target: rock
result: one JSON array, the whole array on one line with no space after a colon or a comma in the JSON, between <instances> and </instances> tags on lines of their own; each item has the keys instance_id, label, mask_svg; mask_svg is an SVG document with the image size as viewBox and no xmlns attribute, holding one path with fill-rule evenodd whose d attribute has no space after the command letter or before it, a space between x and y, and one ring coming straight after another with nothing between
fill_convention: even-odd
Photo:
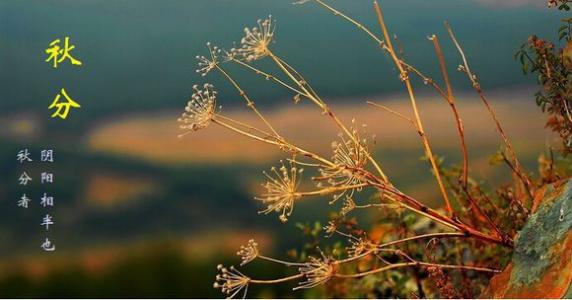
<instances>
[{"instance_id":1,"label":"rock","mask_svg":"<svg viewBox=\"0 0 572 300\"><path fill-rule=\"evenodd\" d=\"M488 298L572 298L572 179L555 184L547 186L540 190L536 196L530 217L526 224L519 233L515 243L515 249L511 262L503 272L493 277L482 296Z\"/></svg>"}]
</instances>

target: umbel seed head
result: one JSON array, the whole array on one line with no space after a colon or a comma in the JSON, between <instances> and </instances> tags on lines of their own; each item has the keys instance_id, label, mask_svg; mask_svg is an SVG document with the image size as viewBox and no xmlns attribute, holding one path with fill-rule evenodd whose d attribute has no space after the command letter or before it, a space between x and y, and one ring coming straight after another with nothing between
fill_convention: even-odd
<instances>
[{"instance_id":1,"label":"umbel seed head","mask_svg":"<svg viewBox=\"0 0 572 300\"><path fill-rule=\"evenodd\" d=\"M257 26L252 28L244 28L244 36L240 42L241 47L234 49L234 53L238 56L247 61L253 61L258 60L269 55L269 46L273 41L275 25L271 15L267 19L259 20L257 22Z\"/></svg>"},{"instance_id":2,"label":"umbel seed head","mask_svg":"<svg viewBox=\"0 0 572 300\"><path fill-rule=\"evenodd\" d=\"M259 254L258 245L255 241L256 240L250 239L252 240L249 240L246 246L241 246L239 252L238 250L237 255L241 256L242 259L241 266L243 266L257 258Z\"/></svg>"},{"instance_id":3,"label":"umbel seed head","mask_svg":"<svg viewBox=\"0 0 572 300\"><path fill-rule=\"evenodd\" d=\"M207 127L215 115L216 113L216 97L217 93L214 89L213 85L207 83L201 88L197 85L193 86L193 93L185 108L185 111L177 122L181 123L180 128L188 131L187 133L199 130Z\"/></svg>"},{"instance_id":4,"label":"umbel seed head","mask_svg":"<svg viewBox=\"0 0 572 300\"><path fill-rule=\"evenodd\" d=\"M287 222L289 216L292 214L294 202L301 197L301 194L297 191L301 181L301 174L303 173L303 169L297 167L290 161L290 168L287 168L281 160L281 165L278 169L272 166L271 173L263 172L268 180L262 185L267 191L260 197L254 198L267 205L267 208L259 212L262 213L267 214L271 212L276 212L280 213L279 220L284 223Z\"/></svg>"}]
</instances>

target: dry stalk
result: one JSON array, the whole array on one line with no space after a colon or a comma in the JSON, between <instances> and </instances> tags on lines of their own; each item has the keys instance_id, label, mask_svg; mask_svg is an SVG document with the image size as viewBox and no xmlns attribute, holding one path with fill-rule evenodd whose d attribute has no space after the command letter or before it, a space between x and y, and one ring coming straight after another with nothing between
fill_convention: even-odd
<instances>
[{"instance_id":1,"label":"dry stalk","mask_svg":"<svg viewBox=\"0 0 572 300\"><path fill-rule=\"evenodd\" d=\"M438 38L436 35L432 35L429 39L433 42L438 59L442 75L446 86L447 92L447 97L446 99L452 111L455 118L462 153L463 157L463 166L461 180L463 187L467 186L469 163L468 152L465 140L464 129L462 121L458 110L456 105L456 101L453 92L452 86L450 82L444 56L440 46Z\"/></svg>"},{"instance_id":2,"label":"dry stalk","mask_svg":"<svg viewBox=\"0 0 572 300\"><path fill-rule=\"evenodd\" d=\"M497 130L507 150L514 165L514 172L522 181L531 199L534 198L534 187L528 175L522 166L518 158L510 140L506 134L494 110L487 99L475 74L471 70L464 52L453 31L448 22L444 22L445 26L463 61L463 65L459 65L459 70L465 73L471 82L473 87L478 94L494 122Z\"/></svg>"},{"instance_id":3,"label":"dry stalk","mask_svg":"<svg viewBox=\"0 0 572 300\"><path fill-rule=\"evenodd\" d=\"M411 103L414 115L414 118L418 132L422 140L425 151L433 169L440 191L445 202L447 212L451 215L453 215L453 210L438 167L426 133L425 133L419 112L414 92L408 75L397 56L392 45L391 39L386 26L381 9L377 1L374 1L374 6L378 21L383 33L385 44L387 47L388 51L400 73L400 78L405 84Z\"/></svg>"},{"instance_id":4,"label":"dry stalk","mask_svg":"<svg viewBox=\"0 0 572 300\"><path fill-rule=\"evenodd\" d=\"M333 199L330 204L343 197L345 201L342 215L356 208L364 209L395 206L408 209L452 230L448 232L423 234L378 244L342 232L333 226L327 226L326 232L339 234L349 239L348 257L337 259L324 255L310 258L307 262L290 262L262 255L252 240L237 253L242 258L241 266L257 259L299 269L296 274L280 278L267 280L250 278L233 267L229 268L219 267L220 274L216 278L215 286L231 297L241 295L246 296L250 284L266 285L304 279L295 289L310 288L323 284L334 278L357 278L399 268L433 268L467 270L483 272L499 272L494 269L476 266L440 264L416 260L401 250L390 247L424 239L471 238L512 248L512 241L504 236L498 227L480 208L469 192L469 161L463 125L458 110L440 44L436 36L431 36L445 85L446 91L431 79L398 57L393 45L379 5L374 1L374 8L384 39L379 38L363 25L320 0L314 0L335 15L348 21L368 34L385 51L390 55L407 90L413 113L413 118L376 103L367 103L384 110L410 123L420 137L445 204L446 214L431 208L395 187L371 154L366 139L362 137L354 122L349 127L343 123L299 72L269 48L273 40L274 30L272 18L258 21L258 27L245 29L245 36L241 41L241 48L225 51L225 59L222 63L217 55L222 51L207 44L210 57L198 56L200 74L205 75L213 70L218 71L238 92L248 107L264 124L266 128L261 128L224 116L217 105L217 94L212 85L206 84L202 89L195 85L193 94L180 120L182 129L187 130L184 134L205 128L211 123L253 140L275 146L289 156L287 167L281 160L281 165L266 173L265 193L255 198L267 207L260 213L278 212L280 221L286 222L293 211L295 203L301 198L331 195ZM310 150L299 147L282 136L256 107L254 102L236 80L222 67L223 63L234 63L279 85L294 93L295 100L307 99L321 109L341 131L340 140L333 143L333 156L328 159ZM456 217L421 118L409 72L416 74L427 84L431 84L449 105L455 118L463 159L463 167L459 181L472 209L484 217L491 228L492 233L484 232L460 220ZM530 180L523 171L511 145L468 65L463 52L447 24L450 35L460 51L464 64L464 69L493 118L511 156L507 161L533 196ZM382 200L389 199L393 204L378 203L358 205L353 201L354 193L366 188L374 189ZM312 178L317 184L315 190L300 191L303 167L314 168L321 174ZM288 79L284 80L270 73L253 66L250 62L268 57ZM344 265L354 263L363 259L375 259L378 264L365 272L343 273ZM383 255L399 256L399 262L390 262ZM304 156L308 161L298 159ZM375 172L369 170L371 165Z\"/></svg>"}]
</instances>

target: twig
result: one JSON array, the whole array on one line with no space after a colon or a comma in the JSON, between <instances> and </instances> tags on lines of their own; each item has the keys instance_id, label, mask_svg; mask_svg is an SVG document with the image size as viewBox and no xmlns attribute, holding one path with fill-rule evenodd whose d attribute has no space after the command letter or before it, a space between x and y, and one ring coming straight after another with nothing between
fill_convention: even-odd
<instances>
[{"instance_id":1,"label":"twig","mask_svg":"<svg viewBox=\"0 0 572 300\"><path fill-rule=\"evenodd\" d=\"M443 198L445 202L447 212L451 217L453 214L453 210L446 190L444 185L435 159L427 137L424 131L422 122L419 113L416 100L410 80L400 61L397 57L393 48L389 34L383 18L383 15L380 7L377 1L374 1L374 6L381 29L385 38L385 43L389 49L390 54L400 72L400 77L404 82L409 95L415 118L416 125L422 140L425 150L425 152L431 164L436 179Z\"/></svg>"},{"instance_id":2,"label":"twig","mask_svg":"<svg viewBox=\"0 0 572 300\"><path fill-rule=\"evenodd\" d=\"M280 136L273 127L266 119L258 110L254 105L254 103L243 90L237 82L223 69L217 64L216 63L216 67L221 73L237 90L240 96L246 101L247 105L263 122L272 132L272 133L278 137L280 137Z\"/></svg>"},{"instance_id":3,"label":"twig","mask_svg":"<svg viewBox=\"0 0 572 300\"><path fill-rule=\"evenodd\" d=\"M257 257L258 258L276 263L281 264L288 266L301 266L305 265L304 263L290 262L277 259L269 257L262 255L259 254Z\"/></svg>"},{"instance_id":4,"label":"twig","mask_svg":"<svg viewBox=\"0 0 572 300\"><path fill-rule=\"evenodd\" d=\"M500 271L496 269L486 268L482 267L468 266L441 264L428 263L415 261L415 262L398 263L376 269L360 273L352 274L336 274L333 276L340 278L358 278L398 268L414 266L433 267L447 269L461 269L478 271L485 272L499 273Z\"/></svg>"},{"instance_id":5,"label":"twig","mask_svg":"<svg viewBox=\"0 0 572 300\"><path fill-rule=\"evenodd\" d=\"M263 280L253 279L249 279L249 283L256 284L274 284L281 283L297 279L304 277L304 274L297 274L291 276L277 279L269 280Z\"/></svg>"},{"instance_id":6,"label":"twig","mask_svg":"<svg viewBox=\"0 0 572 300\"><path fill-rule=\"evenodd\" d=\"M269 50L269 55L276 64L288 75L298 86L310 100L323 110L323 113L331 118L338 127L359 147L363 147L360 141L356 140L354 136L329 107L324 102L309 85L305 79L293 68ZM369 151L364 151L366 154L368 159L374 166L377 171L385 182L389 182L388 178L377 161L370 155ZM300 78L296 78L297 75Z\"/></svg>"},{"instance_id":7,"label":"twig","mask_svg":"<svg viewBox=\"0 0 572 300\"><path fill-rule=\"evenodd\" d=\"M450 82L448 73L443 53L440 46L438 38L436 35L432 35L429 39L432 41L437 55L440 67L444 80L447 90L447 97L446 99L454 115L457 127L460 144L463 157L463 168L461 180L462 185L465 187L467 186L468 174L469 163L468 152L465 140L464 127L461 119L455 102L455 98L453 94L452 86Z\"/></svg>"},{"instance_id":8,"label":"twig","mask_svg":"<svg viewBox=\"0 0 572 300\"><path fill-rule=\"evenodd\" d=\"M402 239L382 244L377 246L378 248L382 248L402 243L426 238L434 238L455 237L466 237L466 235L461 233L456 233L452 232L454 233L437 233L425 234L407 238Z\"/></svg>"},{"instance_id":9,"label":"twig","mask_svg":"<svg viewBox=\"0 0 572 300\"><path fill-rule=\"evenodd\" d=\"M471 71L464 52L453 31L447 21L444 24L452 40L461 56L463 63L460 69L466 73L474 88L480 97L487 109L496 126L497 130L501 137L514 163L514 170L521 179L527 188L530 197L533 198L535 193L533 185L530 179L524 170L520 163L512 145L503 128L494 110L486 98L475 74Z\"/></svg>"},{"instance_id":10,"label":"twig","mask_svg":"<svg viewBox=\"0 0 572 300\"><path fill-rule=\"evenodd\" d=\"M242 61L234 58L233 58L229 60L242 66L254 72L259 75L263 76L267 79L271 80L277 83L298 94L306 96L307 95L303 92L289 85L275 76L265 72L257 68L253 67L253 66Z\"/></svg>"},{"instance_id":11,"label":"twig","mask_svg":"<svg viewBox=\"0 0 572 300\"><path fill-rule=\"evenodd\" d=\"M416 123L411 119L403 114L389 108L385 106L374 102L368 101L367 102L367 103L375 107L379 108L388 112L408 122L417 130L418 130Z\"/></svg>"}]
</instances>

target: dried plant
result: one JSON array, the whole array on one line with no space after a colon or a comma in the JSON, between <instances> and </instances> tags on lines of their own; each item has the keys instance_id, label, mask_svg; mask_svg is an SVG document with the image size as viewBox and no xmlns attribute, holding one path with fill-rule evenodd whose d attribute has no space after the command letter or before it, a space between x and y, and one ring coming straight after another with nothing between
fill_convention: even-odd
<instances>
[{"instance_id":1,"label":"dried plant","mask_svg":"<svg viewBox=\"0 0 572 300\"><path fill-rule=\"evenodd\" d=\"M181 116L178 121L181 123L180 128L187 131L187 133L199 130L207 127L216 114L216 96L217 92L213 90L213 86L209 84L205 84L201 90L197 85L193 86L194 93L192 95L190 100L185 108L185 112Z\"/></svg>"},{"instance_id":2,"label":"dried plant","mask_svg":"<svg viewBox=\"0 0 572 300\"><path fill-rule=\"evenodd\" d=\"M269 55L269 47L273 40L274 30L274 24L270 15L268 19L258 20L258 26L251 29L247 28L244 29L245 34L240 43L241 47L237 49L231 49L231 53L232 51L245 60L249 62L263 58Z\"/></svg>"},{"instance_id":3,"label":"dried plant","mask_svg":"<svg viewBox=\"0 0 572 300\"><path fill-rule=\"evenodd\" d=\"M352 139L346 139L343 134L339 134L340 140L332 142L332 149L333 153L332 160L335 166L319 168L320 176L312 178L317 182L318 187L322 187L324 182L333 188L342 188L340 192L333 195L333 198L330 204L335 202L344 195L350 202L355 191L361 191L366 181L362 174L354 171L365 169L368 160L369 152L367 146L367 140L361 138L357 129L355 129L355 120L352 120L353 125L351 129ZM346 187L352 187L350 190Z\"/></svg>"},{"instance_id":4,"label":"dried plant","mask_svg":"<svg viewBox=\"0 0 572 300\"><path fill-rule=\"evenodd\" d=\"M302 197L302 193L298 192L298 190L301 180L301 174L303 173L303 169L299 169L292 163L290 163L290 169L286 168L282 162L282 164L278 171L275 167L272 167L271 172L274 173L270 175L264 171L264 173L269 180L262 186L266 189L266 193L262 195L263 196L254 198L267 205L267 208L261 212L266 214L273 211L281 213L279 218L283 223L287 222L288 218L291 214L296 200Z\"/></svg>"},{"instance_id":5,"label":"dried plant","mask_svg":"<svg viewBox=\"0 0 572 300\"><path fill-rule=\"evenodd\" d=\"M237 253L238 256L242 257L241 267L256 259L259 255L258 244L253 240L249 240L247 245L245 246L241 246L240 250Z\"/></svg>"},{"instance_id":6,"label":"dried plant","mask_svg":"<svg viewBox=\"0 0 572 300\"><path fill-rule=\"evenodd\" d=\"M405 120L419 136L444 204L444 211L430 208L394 185L380 164L373 156L364 131L355 122L344 124L304 76L273 50L275 22L271 17L258 21L254 28L245 28L239 47L223 51L207 43L208 56L197 56L199 63L197 72L204 76L216 71L230 82L247 106L265 125L261 128L224 116L216 103L216 91L208 83L202 90L197 87L181 119L181 128L189 132L203 129L212 123L256 141L276 146L287 158L287 162L265 174L264 193L256 199L265 206L260 213L278 212L280 221L287 222L297 201L306 197L330 196L330 205L343 198L342 208L323 229L307 230L315 235L325 232L328 237L339 237L348 241L344 248L319 247L326 250L296 257L294 262L264 256L253 239L236 253L242 258L241 266L257 260L269 261L285 266L293 275L270 280L252 279L234 268L221 267L214 286L230 297L245 296L249 285L269 285L298 280L297 290L329 285L333 281L360 281L345 290L344 294L329 293L328 297L348 297L348 290L355 290L359 297L384 295L383 288L399 288L391 274L398 270L405 274L413 274L411 278L417 287L416 296L423 297L429 294L422 278L432 278L436 286L432 295L455 296L452 280L459 280L466 285L467 280L486 280L503 266L513 246L513 238L526 216L538 184L522 166L510 141L468 61L459 41L448 23L444 25L461 58L458 70L465 74L487 109L503 144L499 155L515 177L513 184L499 189L497 193L488 192L483 183L471 177L464 129L438 37L434 34L428 38L434 47L444 86L405 61L395 49L380 6L375 1L373 11L377 17L382 35L378 36L362 24L321 0L302 0L295 4L313 2L356 27L370 37L374 43L392 59L411 103L411 115L393 110L373 101L367 101L373 106ZM333 155L328 158L294 144L279 133L257 108L242 86L224 67L228 64L235 64L290 91L296 103L305 100L317 106L340 132L339 140L332 142ZM440 159L434 154L422 120L413 82L415 78L432 87L450 107L457 131L463 161L460 168L444 168ZM359 229L357 220L349 216L355 209L374 209L379 212L385 235L375 239L371 231ZM310 169L318 175L310 178L315 184L315 190L301 190L302 175L303 168ZM268 58L282 73L278 76L258 68L251 62ZM366 188L375 192L374 198L356 200ZM369 289L365 280L372 277L385 279ZM393 295L412 296L394 291ZM458 277L446 270L456 270ZM465 295L473 295L468 289Z\"/></svg>"}]
</instances>

